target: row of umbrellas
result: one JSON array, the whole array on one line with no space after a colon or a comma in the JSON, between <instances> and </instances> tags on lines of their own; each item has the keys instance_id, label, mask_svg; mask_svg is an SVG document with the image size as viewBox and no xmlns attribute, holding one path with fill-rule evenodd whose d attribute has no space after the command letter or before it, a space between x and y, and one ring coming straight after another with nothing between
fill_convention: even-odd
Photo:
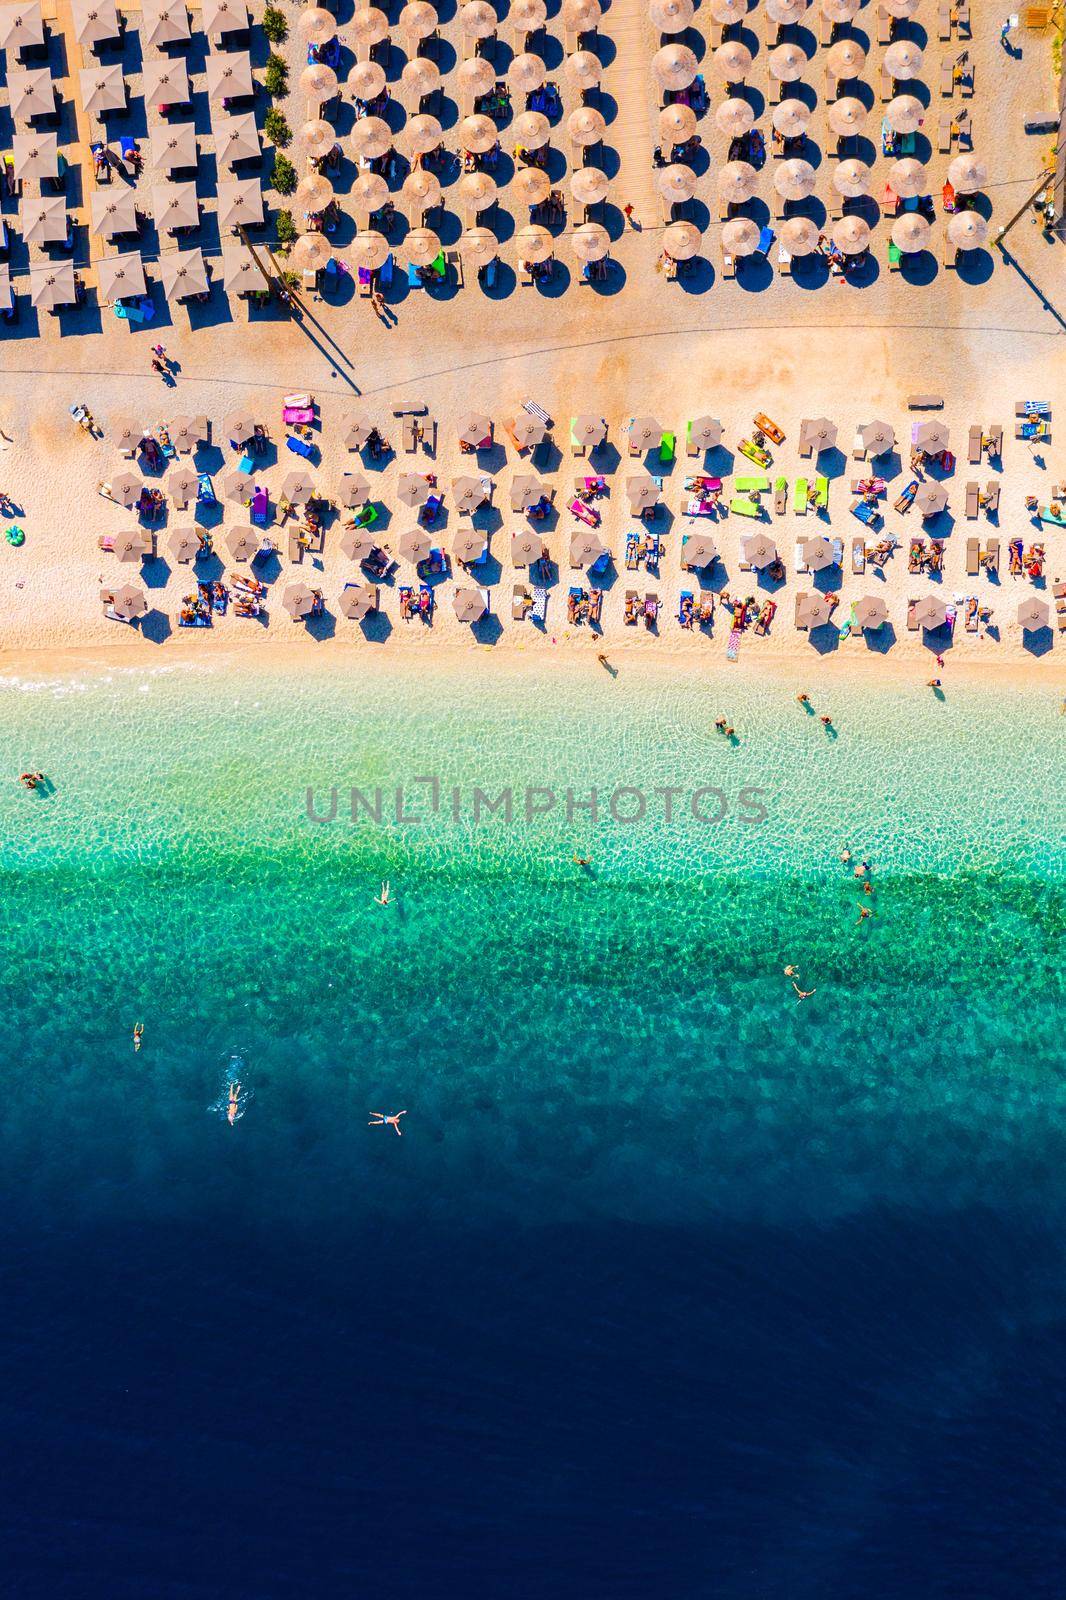
<instances>
[{"instance_id":1,"label":"row of umbrellas","mask_svg":"<svg viewBox=\"0 0 1066 1600\"><path fill-rule=\"evenodd\" d=\"M693 0L650 0L649 15L653 24L664 34L681 33L691 25L695 10ZM772 21L782 26L792 25L802 20L809 6L809 0L765 0L764 11ZM817 0L814 8L833 24L843 24L853 20L861 8L862 0ZM708 0L708 8L712 17L725 26L742 22L749 11L749 0ZM922 0L882 0L884 10L898 20L912 19L917 13Z\"/></svg>"},{"instance_id":2,"label":"row of umbrellas","mask_svg":"<svg viewBox=\"0 0 1066 1600\"><path fill-rule=\"evenodd\" d=\"M691 86L700 70L700 63L694 51L684 44L670 43L661 47L652 60L653 73L663 91L681 91ZM747 46L735 39L720 44L710 55L710 66L728 85L745 81L752 71L755 59ZM900 82L919 79L924 63L924 52L910 40L897 40L886 48L883 59L884 68L893 80ZM789 41L776 47L767 54L767 67L771 77L781 83L795 82L801 79L811 59L800 45ZM866 56L863 47L849 43L849 49L835 47L834 67L843 69L836 75L847 78L857 77L865 64Z\"/></svg>"}]
</instances>

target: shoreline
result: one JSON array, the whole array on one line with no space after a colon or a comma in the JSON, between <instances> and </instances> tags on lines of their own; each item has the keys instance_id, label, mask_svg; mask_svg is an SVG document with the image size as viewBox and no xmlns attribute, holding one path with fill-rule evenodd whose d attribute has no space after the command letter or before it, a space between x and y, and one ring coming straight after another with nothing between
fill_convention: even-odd
<instances>
[{"instance_id":1,"label":"shoreline","mask_svg":"<svg viewBox=\"0 0 1066 1600\"><path fill-rule=\"evenodd\" d=\"M336 671L347 667L373 674L441 669L453 672L490 656L504 674L550 662L553 675L564 665L569 669L594 669L598 676L607 676L595 657L602 652L613 666L639 676L658 672L703 674L719 684L716 668L721 667L726 681L746 682L764 675L778 684L787 679L799 688L808 683L927 687L922 672L945 673L944 689L954 686L1066 691L1066 667L1053 651L1027 661L954 659L950 653L942 670L934 662L907 653L896 660L863 649L804 654L760 644L732 664L708 640L708 651L664 646L653 655L647 648L626 649L590 635L586 649L569 638L564 644L535 647L501 640L491 646L444 639L411 650L387 651L365 644L332 642L326 651L313 641L260 642L195 655L170 652L161 657L158 646L132 641L126 646L101 647L81 645L34 651L0 649L0 688L31 675L55 679L120 671L160 673L231 671L237 667Z\"/></svg>"}]
</instances>

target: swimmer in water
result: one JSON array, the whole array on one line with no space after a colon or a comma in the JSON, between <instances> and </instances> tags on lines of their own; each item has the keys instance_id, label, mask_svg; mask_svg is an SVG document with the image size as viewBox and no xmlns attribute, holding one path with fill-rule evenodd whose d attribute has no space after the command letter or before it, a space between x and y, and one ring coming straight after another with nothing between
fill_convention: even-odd
<instances>
[{"instance_id":1,"label":"swimmer in water","mask_svg":"<svg viewBox=\"0 0 1066 1600\"><path fill-rule=\"evenodd\" d=\"M873 915L872 908L860 905L857 922L867 919Z\"/></svg>"},{"instance_id":2,"label":"swimmer in water","mask_svg":"<svg viewBox=\"0 0 1066 1600\"><path fill-rule=\"evenodd\" d=\"M851 859L851 849L845 846L841 853L839 858L842 863L847 864Z\"/></svg>"},{"instance_id":3,"label":"swimmer in water","mask_svg":"<svg viewBox=\"0 0 1066 1600\"><path fill-rule=\"evenodd\" d=\"M141 1022L137 1022L133 1030L133 1047L135 1052L139 1051L143 1037L144 1031L144 1024Z\"/></svg>"},{"instance_id":4,"label":"swimmer in water","mask_svg":"<svg viewBox=\"0 0 1066 1600\"><path fill-rule=\"evenodd\" d=\"M399 1119L407 1113L405 1109L390 1115L379 1112L371 1112L367 1126L393 1126L398 1136L402 1136L402 1130L399 1125Z\"/></svg>"},{"instance_id":5,"label":"swimmer in water","mask_svg":"<svg viewBox=\"0 0 1066 1600\"><path fill-rule=\"evenodd\" d=\"M574 852L573 859L573 864L577 865L583 868L591 866L591 858L580 857Z\"/></svg>"},{"instance_id":6,"label":"swimmer in water","mask_svg":"<svg viewBox=\"0 0 1066 1600\"><path fill-rule=\"evenodd\" d=\"M800 1001L810 997L816 992L816 988L810 991L802 991L794 981L793 983L793 987Z\"/></svg>"},{"instance_id":7,"label":"swimmer in water","mask_svg":"<svg viewBox=\"0 0 1066 1600\"><path fill-rule=\"evenodd\" d=\"M385 907L389 904L390 890L390 885L388 880L383 880L379 896L375 898L375 903Z\"/></svg>"},{"instance_id":8,"label":"swimmer in water","mask_svg":"<svg viewBox=\"0 0 1066 1600\"><path fill-rule=\"evenodd\" d=\"M239 1080L229 1084L228 1099L226 1109L227 1120L230 1126L234 1125L240 1113L240 1101L241 1085Z\"/></svg>"},{"instance_id":9,"label":"swimmer in water","mask_svg":"<svg viewBox=\"0 0 1066 1600\"><path fill-rule=\"evenodd\" d=\"M796 978L799 974L799 969L793 965L789 964L784 967L783 970L784 975L790 978Z\"/></svg>"}]
</instances>

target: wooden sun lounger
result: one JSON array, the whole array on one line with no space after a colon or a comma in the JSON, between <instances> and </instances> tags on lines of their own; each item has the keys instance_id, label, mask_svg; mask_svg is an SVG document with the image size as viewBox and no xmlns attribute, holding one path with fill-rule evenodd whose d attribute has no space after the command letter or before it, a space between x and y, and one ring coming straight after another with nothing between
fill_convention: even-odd
<instances>
[{"instance_id":1,"label":"wooden sun lounger","mask_svg":"<svg viewBox=\"0 0 1066 1600\"><path fill-rule=\"evenodd\" d=\"M950 0L941 0L938 9L938 37L941 42L950 41L952 27L951 6Z\"/></svg>"},{"instance_id":2,"label":"wooden sun lounger","mask_svg":"<svg viewBox=\"0 0 1066 1600\"><path fill-rule=\"evenodd\" d=\"M877 9L877 16L876 20L877 28L876 38L879 46L887 46L892 41L892 17L880 4Z\"/></svg>"},{"instance_id":3,"label":"wooden sun lounger","mask_svg":"<svg viewBox=\"0 0 1066 1600\"><path fill-rule=\"evenodd\" d=\"M998 513L1000 494L1000 482L997 478L988 482L984 493L983 502L986 513L990 515Z\"/></svg>"},{"instance_id":4,"label":"wooden sun lounger","mask_svg":"<svg viewBox=\"0 0 1066 1600\"><path fill-rule=\"evenodd\" d=\"M940 153L950 153L953 142L953 133L952 118L950 113L944 113L938 119L938 149Z\"/></svg>"},{"instance_id":5,"label":"wooden sun lounger","mask_svg":"<svg viewBox=\"0 0 1066 1600\"><path fill-rule=\"evenodd\" d=\"M909 410L938 410L943 408L944 400L942 396L931 394L914 394L908 396L907 405Z\"/></svg>"},{"instance_id":6,"label":"wooden sun lounger","mask_svg":"<svg viewBox=\"0 0 1066 1600\"><path fill-rule=\"evenodd\" d=\"M968 435L968 464L978 464L982 458L982 451L983 431L980 425L974 425L969 428Z\"/></svg>"},{"instance_id":7,"label":"wooden sun lounger","mask_svg":"<svg viewBox=\"0 0 1066 1600\"><path fill-rule=\"evenodd\" d=\"M866 551L865 538L857 537L852 540L852 572L857 575L864 573L866 564Z\"/></svg>"},{"instance_id":8,"label":"wooden sun lounger","mask_svg":"<svg viewBox=\"0 0 1066 1600\"><path fill-rule=\"evenodd\" d=\"M957 259L957 248L945 231L943 240L942 253L942 264L947 268L955 268Z\"/></svg>"},{"instance_id":9,"label":"wooden sun lounger","mask_svg":"<svg viewBox=\"0 0 1066 1600\"><path fill-rule=\"evenodd\" d=\"M997 572L998 568L1000 549L999 539L990 539L986 548L984 562L987 569L991 572Z\"/></svg>"},{"instance_id":10,"label":"wooden sun lounger","mask_svg":"<svg viewBox=\"0 0 1066 1600\"><path fill-rule=\"evenodd\" d=\"M969 538L966 542L966 576L979 575L980 565L980 541L976 538Z\"/></svg>"},{"instance_id":11,"label":"wooden sun lounger","mask_svg":"<svg viewBox=\"0 0 1066 1600\"><path fill-rule=\"evenodd\" d=\"M954 64L951 59L946 57L941 59L939 80L940 88L940 94L942 98L949 98L953 97L955 84L954 75Z\"/></svg>"},{"instance_id":12,"label":"wooden sun lounger","mask_svg":"<svg viewBox=\"0 0 1066 1600\"><path fill-rule=\"evenodd\" d=\"M790 252L786 249L784 245L779 243L777 259L778 263L778 269L781 275L791 277L792 273L792 257Z\"/></svg>"},{"instance_id":13,"label":"wooden sun lounger","mask_svg":"<svg viewBox=\"0 0 1066 1600\"><path fill-rule=\"evenodd\" d=\"M977 482L971 481L966 483L965 492L965 519L970 520L976 519L979 513L980 490Z\"/></svg>"},{"instance_id":14,"label":"wooden sun lounger","mask_svg":"<svg viewBox=\"0 0 1066 1600\"><path fill-rule=\"evenodd\" d=\"M734 257L723 251L723 278L728 279L735 279L736 274Z\"/></svg>"},{"instance_id":15,"label":"wooden sun lounger","mask_svg":"<svg viewBox=\"0 0 1066 1600\"><path fill-rule=\"evenodd\" d=\"M803 591L798 591L795 597L795 610L794 621L795 627L801 631L807 631L807 624L801 621L801 608L808 598L807 592Z\"/></svg>"},{"instance_id":16,"label":"wooden sun lounger","mask_svg":"<svg viewBox=\"0 0 1066 1600\"><path fill-rule=\"evenodd\" d=\"M968 39L972 35L969 0L959 0L956 10L955 21L956 28L960 36L964 34Z\"/></svg>"},{"instance_id":17,"label":"wooden sun lounger","mask_svg":"<svg viewBox=\"0 0 1066 1600\"><path fill-rule=\"evenodd\" d=\"M907 610L907 621L906 625L908 631L919 631L919 625L915 614L917 609L918 601L914 600L909 600Z\"/></svg>"},{"instance_id":18,"label":"wooden sun lounger","mask_svg":"<svg viewBox=\"0 0 1066 1600\"><path fill-rule=\"evenodd\" d=\"M990 457L996 459L1000 458L1002 453L1003 427L994 423L989 430L988 436Z\"/></svg>"},{"instance_id":19,"label":"wooden sun lounger","mask_svg":"<svg viewBox=\"0 0 1066 1600\"><path fill-rule=\"evenodd\" d=\"M895 81L892 74L882 65L879 76L880 90L880 98L882 102L889 102L895 95Z\"/></svg>"}]
</instances>

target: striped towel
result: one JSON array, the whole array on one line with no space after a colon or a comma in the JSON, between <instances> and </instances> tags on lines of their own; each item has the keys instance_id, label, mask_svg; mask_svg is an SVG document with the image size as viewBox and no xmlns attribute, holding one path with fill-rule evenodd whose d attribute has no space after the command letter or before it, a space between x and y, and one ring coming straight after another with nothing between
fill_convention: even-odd
<instances>
[{"instance_id":1,"label":"striped towel","mask_svg":"<svg viewBox=\"0 0 1066 1600\"><path fill-rule=\"evenodd\" d=\"M548 413L541 407L531 400L527 400L523 402L523 409L527 412L543 422L546 426L550 425L551 419Z\"/></svg>"},{"instance_id":2,"label":"striped towel","mask_svg":"<svg viewBox=\"0 0 1066 1600\"><path fill-rule=\"evenodd\" d=\"M733 628L730 633L727 649L727 660L735 662L737 660L741 633L739 629Z\"/></svg>"}]
</instances>

